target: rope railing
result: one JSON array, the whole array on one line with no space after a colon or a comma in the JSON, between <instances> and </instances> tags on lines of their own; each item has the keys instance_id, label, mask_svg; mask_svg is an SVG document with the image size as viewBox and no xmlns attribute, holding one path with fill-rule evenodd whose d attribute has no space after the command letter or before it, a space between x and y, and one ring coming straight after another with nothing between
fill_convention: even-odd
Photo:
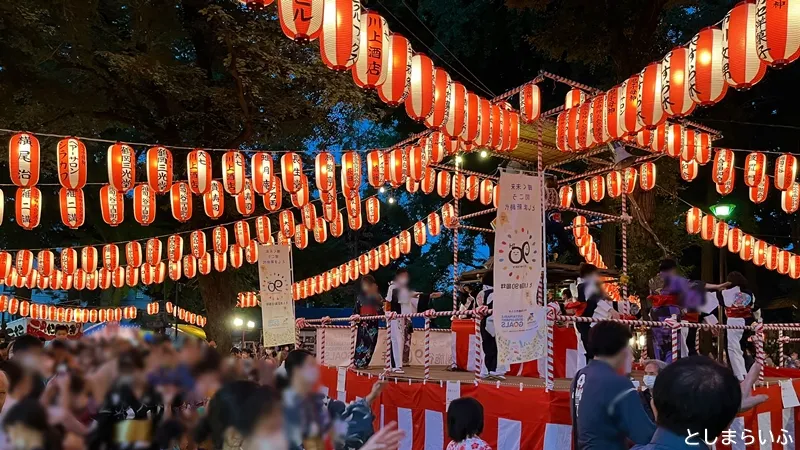
<instances>
[{"instance_id":1,"label":"rope railing","mask_svg":"<svg viewBox=\"0 0 800 450\"><path fill-rule=\"evenodd\" d=\"M763 368L766 355L764 349L765 333L770 330L779 332L778 342L782 353L783 344L791 342L800 342L800 338L793 338L783 335L783 331L800 331L800 323L785 323L765 324L759 321L751 325L710 324L679 321L675 316L668 318L663 322L631 319L603 319L586 317L559 315L555 307L548 304L546 318L547 333L545 390L549 391L554 388L554 337L553 330L557 323L590 323L611 322L637 327L666 328L671 330L671 355L673 362L679 358L679 337L681 328L693 328L699 330L749 330L754 332L753 340L756 347L756 357L762 367L759 380L763 382ZM316 328L321 330L319 355L322 364L325 365L325 329L349 329L351 333L351 355L348 366L353 367L357 337L358 323L365 321L376 321L385 320L387 333L384 370L379 377L384 378L391 372L391 321L403 319L425 318L425 328L415 330L424 331L425 356L424 361L424 379L429 381L431 364L430 351L431 332L448 332L452 330L431 328L430 320L440 317L451 317L470 318L474 321L476 345L480 348L480 324L482 319L494 312L485 305L472 310L442 311L429 310L421 313L400 314L392 312L381 315L360 316L356 315L348 317L312 319L297 318L296 323L296 336L298 349L300 345L300 328ZM474 383L477 384L482 380L480 375L482 363L480 351L476 354ZM347 323L347 325L338 325L334 323ZM695 339L699 341L699 333Z\"/></svg>"}]
</instances>

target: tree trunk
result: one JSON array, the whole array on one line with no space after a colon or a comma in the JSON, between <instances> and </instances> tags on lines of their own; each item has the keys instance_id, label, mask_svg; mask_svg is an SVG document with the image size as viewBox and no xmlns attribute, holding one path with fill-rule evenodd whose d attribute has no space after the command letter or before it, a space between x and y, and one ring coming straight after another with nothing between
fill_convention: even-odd
<instances>
[{"instance_id":1,"label":"tree trunk","mask_svg":"<svg viewBox=\"0 0 800 450\"><path fill-rule=\"evenodd\" d=\"M200 294L204 302L207 316L207 323L204 328L209 341L215 341L219 350L224 354L232 347L232 331L230 321L230 314L236 305L237 297L236 287L234 282L233 275L225 272L220 273L213 271L207 275L199 277Z\"/></svg>"},{"instance_id":2,"label":"tree trunk","mask_svg":"<svg viewBox=\"0 0 800 450\"><path fill-rule=\"evenodd\" d=\"M715 251L719 251L712 245L711 241L703 241L701 244L701 279L706 282L713 282L717 276L715 273L714 268Z\"/></svg>"},{"instance_id":3,"label":"tree trunk","mask_svg":"<svg viewBox=\"0 0 800 450\"><path fill-rule=\"evenodd\" d=\"M605 264L610 268L617 268L616 254L617 232L618 227L616 223L609 223L602 225L600 239L600 246L599 250Z\"/></svg>"}]
</instances>

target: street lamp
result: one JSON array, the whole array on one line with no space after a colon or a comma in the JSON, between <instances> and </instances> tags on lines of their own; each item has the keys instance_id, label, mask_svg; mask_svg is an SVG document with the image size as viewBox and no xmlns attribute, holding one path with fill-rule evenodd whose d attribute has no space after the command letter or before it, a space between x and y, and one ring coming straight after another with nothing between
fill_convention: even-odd
<instances>
[{"instance_id":1,"label":"street lamp","mask_svg":"<svg viewBox=\"0 0 800 450\"><path fill-rule=\"evenodd\" d=\"M716 204L710 207L712 214L719 219L726 219L730 217L736 206L732 204L726 204L722 203L720 204Z\"/></svg>"},{"instance_id":2,"label":"street lamp","mask_svg":"<svg viewBox=\"0 0 800 450\"><path fill-rule=\"evenodd\" d=\"M241 342L241 350L244 351L245 334L246 330L244 326L244 320L236 316L233 320L233 326L235 330L241 329L242 333ZM249 325L252 323L254 327L254 323L252 321L248 321L248 328L253 328Z\"/></svg>"},{"instance_id":3,"label":"street lamp","mask_svg":"<svg viewBox=\"0 0 800 450\"><path fill-rule=\"evenodd\" d=\"M253 329L255 326L255 322L253 321L248 321L247 324L247 328L249 329Z\"/></svg>"}]
</instances>

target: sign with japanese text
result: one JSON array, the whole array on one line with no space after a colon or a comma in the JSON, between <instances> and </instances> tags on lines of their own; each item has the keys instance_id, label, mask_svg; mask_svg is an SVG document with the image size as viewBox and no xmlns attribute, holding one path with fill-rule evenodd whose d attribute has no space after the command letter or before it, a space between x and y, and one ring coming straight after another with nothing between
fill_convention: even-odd
<instances>
[{"instance_id":1,"label":"sign with japanese text","mask_svg":"<svg viewBox=\"0 0 800 450\"><path fill-rule=\"evenodd\" d=\"M543 248L544 233L543 229L544 189L541 177L503 172L498 185L499 195L495 235L493 315L498 351L498 364L505 365L536 360L544 354L546 346L546 309L536 301L539 285L543 280L544 261Z\"/></svg>"},{"instance_id":2,"label":"sign with japanese text","mask_svg":"<svg viewBox=\"0 0 800 450\"><path fill-rule=\"evenodd\" d=\"M262 317L263 338L265 347L270 347L295 343L295 321L292 291L291 254L291 247L286 245L261 245L259 249L259 277Z\"/></svg>"}]
</instances>

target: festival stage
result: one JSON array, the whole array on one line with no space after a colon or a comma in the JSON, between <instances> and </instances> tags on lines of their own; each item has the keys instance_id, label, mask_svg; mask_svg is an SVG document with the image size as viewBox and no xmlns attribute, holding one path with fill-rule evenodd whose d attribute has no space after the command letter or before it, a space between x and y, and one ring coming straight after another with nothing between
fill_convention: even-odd
<instances>
[{"instance_id":1,"label":"festival stage","mask_svg":"<svg viewBox=\"0 0 800 450\"><path fill-rule=\"evenodd\" d=\"M430 372L430 377L429 382L437 383L440 381L458 381L463 384L474 383L475 377L474 373L463 371L449 371L447 366L432 366ZM393 383L396 378L398 382L405 381L420 382L424 380L424 367L404 367L405 374L390 373L386 379ZM518 385L521 383L526 387L545 388L545 380L540 378L507 375L505 380L500 380L501 384L514 385ZM572 379L560 378L554 380L554 390L568 391ZM359 373L369 374L377 377L385 370L381 367L372 367L356 371ZM496 384L496 380L485 380L481 383L492 384Z\"/></svg>"}]
</instances>

